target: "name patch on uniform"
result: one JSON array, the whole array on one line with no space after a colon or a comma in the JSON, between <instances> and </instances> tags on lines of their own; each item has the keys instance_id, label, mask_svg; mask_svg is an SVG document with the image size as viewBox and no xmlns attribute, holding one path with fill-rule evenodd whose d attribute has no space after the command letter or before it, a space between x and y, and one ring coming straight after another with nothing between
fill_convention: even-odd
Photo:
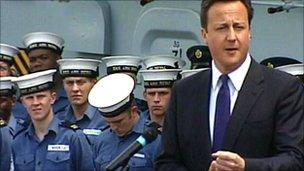
<instances>
[{"instance_id":1,"label":"name patch on uniform","mask_svg":"<svg viewBox=\"0 0 304 171\"><path fill-rule=\"evenodd\" d=\"M135 155L134 153L134 157L143 158L145 158L145 155L140 153L136 153Z\"/></svg>"},{"instance_id":2,"label":"name patch on uniform","mask_svg":"<svg viewBox=\"0 0 304 171\"><path fill-rule=\"evenodd\" d=\"M100 134L101 132L101 130L95 129L83 129L83 133L87 135L95 135L96 136Z\"/></svg>"},{"instance_id":3,"label":"name patch on uniform","mask_svg":"<svg viewBox=\"0 0 304 171\"><path fill-rule=\"evenodd\" d=\"M69 151L69 145L48 145L48 151Z\"/></svg>"}]
</instances>

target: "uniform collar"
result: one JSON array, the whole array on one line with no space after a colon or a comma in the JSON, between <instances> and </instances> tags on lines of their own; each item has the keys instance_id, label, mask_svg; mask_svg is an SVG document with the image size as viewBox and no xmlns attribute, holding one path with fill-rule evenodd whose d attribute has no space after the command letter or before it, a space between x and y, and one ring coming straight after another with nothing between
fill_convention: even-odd
<instances>
[{"instance_id":1,"label":"uniform collar","mask_svg":"<svg viewBox=\"0 0 304 171\"><path fill-rule=\"evenodd\" d=\"M92 120L94 116L94 115L98 109L89 104L88 105L88 106L85 112L85 116L86 114L90 120Z\"/></svg>"},{"instance_id":2,"label":"uniform collar","mask_svg":"<svg viewBox=\"0 0 304 171\"><path fill-rule=\"evenodd\" d=\"M133 132L141 134L143 133L144 126L146 121L146 116L145 118L142 114L141 116L140 114L138 122L135 124L132 130Z\"/></svg>"},{"instance_id":3,"label":"uniform collar","mask_svg":"<svg viewBox=\"0 0 304 171\"><path fill-rule=\"evenodd\" d=\"M145 126L146 119L147 118L142 115L141 116L140 114L139 119L135 125L133 127L131 132L126 135L122 137L118 137L119 139L123 139L129 136L129 135L134 133L141 134L143 133L144 126ZM116 135L111 129L110 128L110 132L111 132Z\"/></svg>"},{"instance_id":4,"label":"uniform collar","mask_svg":"<svg viewBox=\"0 0 304 171\"><path fill-rule=\"evenodd\" d=\"M58 118L54 116L53 119L50 124L48 128L48 132L47 130L48 133L46 135L50 133L51 132L55 132L53 133L57 134L59 130L59 123L61 122ZM27 129L26 132L27 132L29 136L33 136L35 135L35 131L33 123L31 123Z\"/></svg>"},{"instance_id":5,"label":"uniform collar","mask_svg":"<svg viewBox=\"0 0 304 171\"><path fill-rule=\"evenodd\" d=\"M93 119L94 115L98 109L89 104L88 105L88 106L85 112L84 111L84 115L85 115L91 120ZM67 120L74 122L72 121L77 121L75 116L74 113L73 109L71 105L69 105L67 112Z\"/></svg>"},{"instance_id":6,"label":"uniform collar","mask_svg":"<svg viewBox=\"0 0 304 171\"><path fill-rule=\"evenodd\" d=\"M59 124L61 121L56 117L55 116L51 123L49 127L49 131L52 131L56 133L57 134L59 130Z\"/></svg>"},{"instance_id":7,"label":"uniform collar","mask_svg":"<svg viewBox=\"0 0 304 171\"><path fill-rule=\"evenodd\" d=\"M8 125L11 129L15 130L17 122L14 116L11 114L8 124Z\"/></svg>"},{"instance_id":8,"label":"uniform collar","mask_svg":"<svg viewBox=\"0 0 304 171\"><path fill-rule=\"evenodd\" d=\"M142 112L141 112L140 116L145 118L146 121L150 121L151 120L149 112L149 109L146 110Z\"/></svg>"},{"instance_id":9,"label":"uniform collar","mask_svg":"<svg viewBox=\"0 0 304 171\"><path fill-rule=\"evenodd\" d=\"M66 98L67 98L67 95L65 90L62 86L57 93L57 98L55 99Z\"/></svg>"}]
</instances>

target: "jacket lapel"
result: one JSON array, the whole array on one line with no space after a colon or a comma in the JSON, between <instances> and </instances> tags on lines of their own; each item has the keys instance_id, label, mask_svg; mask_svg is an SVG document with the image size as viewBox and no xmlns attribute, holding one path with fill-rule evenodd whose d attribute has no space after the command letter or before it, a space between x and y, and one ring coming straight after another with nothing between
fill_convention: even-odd
<instances>
[{"instance_id":1,"label":"jacket lapel","mask_svg":"<svg viewBox=\"0 0 304 171\"><path fill-rule=\"evenodd\" d=\"M242 126L246 120L247 117L255 103L258 98L262 92L263 91L262 84L264 77L260 67L258 63L257 63L252 59L250 67L246 77L245 78L243 85L239 93L231 115L228 123L224 140L223 149L227 150L231 150L233 147L242 127Z\"/></svg>"},{"instance_id":2,"label":"jacket lapel","mask_svg":"<svg viewBox=\"0 0 304 171\"><path fill-rule=\"evenodd\" d=\"M200 132L201 136L196 137L196 138L200 144L204 144L203 146L199 144L197 148L202 148L201 151L210 150L210 154L211 152L211 142L209 130L209 99L210 95L211 77L211 69L202 74L198 82L197 87L194 94L194 99L197 99L196 102L194 112L197 113L194 118L193 122L195 125L196 131Z\"/></svg>"}]
</instances>

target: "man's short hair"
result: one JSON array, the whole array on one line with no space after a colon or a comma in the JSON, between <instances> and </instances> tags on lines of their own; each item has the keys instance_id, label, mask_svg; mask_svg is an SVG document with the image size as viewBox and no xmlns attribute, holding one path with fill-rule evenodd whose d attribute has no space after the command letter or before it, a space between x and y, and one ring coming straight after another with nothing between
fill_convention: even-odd
<instances>
[{"instance_id":1,"label":"man's short hair","mask_svg":"<svg viewBox=\"0 0 304 171\"><path fill-rule=\"evenodd\" d=\"M216 3L219 2L228 2L239 1L244 4L247 10L249 25L249 26L251 25L251 21L253 17L253 9L251 4L251 0L202 0L201 7L201 17L200 15L201 21L201 28L207 28L208 18L207 14L209 9Z\"/></svg>"}]
</instances>

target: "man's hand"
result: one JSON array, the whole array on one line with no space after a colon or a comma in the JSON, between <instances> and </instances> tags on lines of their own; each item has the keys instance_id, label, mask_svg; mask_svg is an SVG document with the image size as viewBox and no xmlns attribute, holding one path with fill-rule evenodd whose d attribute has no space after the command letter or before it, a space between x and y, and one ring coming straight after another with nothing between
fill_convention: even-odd
<instances>
[{"instance_id":1,"label":"man's hand","mask_svg":"<svg viewBox=\"0 0 304 171\"><path fill-rule=\"evenodd\" d=\"M244 171L245 167L245 160L241 157L238 154L226 151L217 151L217 152L212 154L212 157L216 160L212 161L212 162L209 168L209 171Z\"/></svg>"}]
</instances>

